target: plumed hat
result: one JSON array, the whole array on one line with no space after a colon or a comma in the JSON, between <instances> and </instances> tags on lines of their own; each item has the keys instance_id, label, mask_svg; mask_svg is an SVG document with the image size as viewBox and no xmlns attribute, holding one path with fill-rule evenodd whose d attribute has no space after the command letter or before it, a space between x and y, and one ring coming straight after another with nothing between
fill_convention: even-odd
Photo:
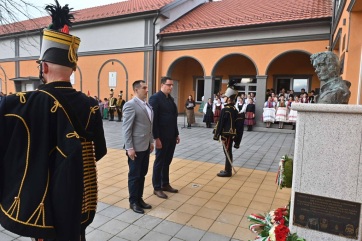
<instances>
[{"instance_id":1,"label":"plumed hat","mask_svg":"<svg viewBox=\"0 0 362 241\"><path fill-rule=\"evenodd\" d=\"M227 87L227 89L224 94L223 97L227 97L233 100L234 100L236 96L239 93L237 92L239 91L235 90L235 86L237 82L234 80L229 80Z\"/></svg>"},{"instance_id":2,"label":"plumed hat","mask_svg":"<svg viewBox=\"0 0 362 241\"><path fill-rule=\"evenodd\" d=\"M45 8L50 15L52 19L52 23L45 29L43 29L43 36L40 56L38 62L44 61L69 67L76 71L77 62L78 58L77 53L80 43L80 39L77 37L69 34L69 29L72 25L71 20L74 20L74 16L70 13L70 9L67 4L63 7L60 6L57 0L55 0L56 5L47 5Z\"/></svg>"}]
</instances>

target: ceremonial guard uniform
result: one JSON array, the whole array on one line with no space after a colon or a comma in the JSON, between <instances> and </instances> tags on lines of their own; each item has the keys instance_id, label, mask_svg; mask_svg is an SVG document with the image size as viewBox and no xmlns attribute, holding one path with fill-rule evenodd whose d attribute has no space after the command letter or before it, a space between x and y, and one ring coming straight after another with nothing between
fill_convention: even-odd
<instances>
[{"instance_id":1,"label":"ceremonial guard uniform","mask_svg":"<svg viewBox=\"0 0 362 241\"><path fill-rule=\"evenodd\" d=\"M111 89L109 103L109 121L114 121L114 113L116 110L117 98L113 97L114 95L113 89Z\"/></svg>"},{"instance_id":2,"label":"ceremonial guard uniform","mask_svg":"<svg viewBox=\"0 0 362 241\"><path fill-rule=\"evenodd\" d=\"M213 140L221 140L223 144L223 149L226 157L225 164L225 170L220 171L216 176L223 177L230 177L232 174L232 164L233 160L232 151L233 142L235 142L234 147L239 148L241 140L240 136L243 132L241 129L237 130L236 127L241 128L243 119L238 117L238 112L234 105L234 100L236 96L237 92L234 88L235 83L233 81L229 81L228 88L223 97L226 99L224 107L221 111L219 120L215 127ZM237 123L240 121L242 123Z\"/></svg>"},{"instance_id":3,"label":"ceremonial guard uniform","mask_svg":"<svg viewBox=\"0 0 362 241\"><path fill-rule=\"evenodd\" d=\"M29 92L19 92L2 99L0 107L0 135L4 141L0 144L0 223L5 229L22 236L32 237L45 240L68 241L74 241L85 240L85 229L92 221L96 212L97 198L97 187L96 162L107 153L101 117L97 101L72 88L70 81L53 81L40 86L38 90ZM69 72L76 69L77 53L80 39L67 33L58 32L58 28L63 28L64 24L60 26L53 23L49 29L44 29L41 55L39 61L42 66L58 65L69 67ZM46 6L48 11L54 13L69 14L69 9L67 5L62 9L56 0L56 5ZM53 21L65 17L52 15Z\"/></svg>"},{"instance_id":4,"label":"ceremonial guard uniform","mask_svg":"<svg viewBox=\"0 0 362 241\"><path fill-rule=\"evenodd\" d=\"M116 106L118 117L118 122L121 122L122 120L123 110L122 112L123 108L123 107L125 103L126 102L122 99L123 93L123 91L120 91L119 97L117 101Z\"/></svg>"}]
</instances>

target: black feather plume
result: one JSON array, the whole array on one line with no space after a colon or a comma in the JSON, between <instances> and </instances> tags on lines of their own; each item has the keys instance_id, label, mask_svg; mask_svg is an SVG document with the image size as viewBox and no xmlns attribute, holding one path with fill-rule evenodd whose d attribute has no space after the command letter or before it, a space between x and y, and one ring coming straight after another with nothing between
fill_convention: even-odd
<instances>
[{"instance_id":1,"label":"black feather plume","mask_svg":"<svg viewBox=\"0 0 362 241\"><path fill-rule=\"evenodd\" d=\"M228 83L227 87L234 89L234 88L237 83L237 81L233 79L230 79Z\"/></svg>"},{"instance_id":2,"label":"black feather plume","mask_svg":"<svg viewBox=\"0 0 362 241\"><path fill-rule=\"evenodd\" d=\"M57 0L55 0L56 5L51 4L46 6L45 9L50 15L52 18L52 24L50 24L48 28L57 31L61 29L66 25L70 27L72 26L72 24L71 20L75 20L73 14L70 14L70 10L73 8L69 8L67 3L64 7L60 6Z\"/></svg>"}]
</instances>

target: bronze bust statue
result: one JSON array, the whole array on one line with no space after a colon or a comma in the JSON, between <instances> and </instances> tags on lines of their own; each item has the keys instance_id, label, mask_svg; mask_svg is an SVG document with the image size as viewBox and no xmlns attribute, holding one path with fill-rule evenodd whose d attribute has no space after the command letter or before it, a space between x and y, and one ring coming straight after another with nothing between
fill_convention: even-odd
<instances>
[{"instance_id":1,"label":"bronze bust statue","mask_svg":"<svg viewBox=\"0 0 362 241\"><path fill-rule=\"evenodd\" d=\"M349 90L351 84L349 81L343 80L340 76L340 65L338 57L334 53L330 51L324 51L326 52L321 52L311 55L310 59L320 81L324 81L325 83L321 88L318 96L316 96L316 103L329 104L348 104L351 93Z\"/></svg>"}]
</instances>

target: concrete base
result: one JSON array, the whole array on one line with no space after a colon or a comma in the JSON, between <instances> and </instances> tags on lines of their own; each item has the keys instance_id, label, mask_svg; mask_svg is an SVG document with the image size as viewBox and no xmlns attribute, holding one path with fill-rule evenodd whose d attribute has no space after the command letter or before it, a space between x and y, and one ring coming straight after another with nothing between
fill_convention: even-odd
<instances>
[{"instance_id":1,"label":"concrete base","mask_svg":"<svg viewBox=\"0 0 362 241\"><path fill-rule=\"evenodd\" d=\"M290 228L292 233L296 232L300 236L307 240L330 241L330 240L339 241L355 240L305 228L299 227L293 225L293 220L295 192L360 203L362 202L362 106L348 105L304 104L293 104L292 108L298 111L298 116L294 156L293 179L291 205ZM359 224L360 223L358 240L361 240L361 230L362 220L360 213Z\"/></svg>"}]
</instances>

